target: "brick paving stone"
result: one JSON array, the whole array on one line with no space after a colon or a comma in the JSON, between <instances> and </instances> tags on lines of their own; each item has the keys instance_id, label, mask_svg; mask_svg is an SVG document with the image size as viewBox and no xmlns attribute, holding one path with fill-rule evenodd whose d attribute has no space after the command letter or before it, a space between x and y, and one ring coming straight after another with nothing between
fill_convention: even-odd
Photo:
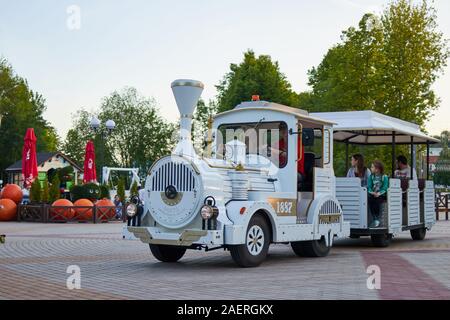
<instances>
[{"instance_id":1,"label":"brick paving stone","mask_svg":"<svg viewBox=\"0 0 450 320\"><path fill-rule=\"evenodd\" d=\"M441 299L450 299L450 222L440 222L427 236L427 241L413 242L407 232L397 237L389 248L383 249L372 247L369 239L337 241L328 257L317 259L295 257L289 245L272 245L266 262L258 268L242 269L235 266L228 252L221 250L210 252L189 251L178 264L166 264L156 261L150 254L148 246L137 241L123 240L121 236L122 223L96 224L58 224L16 223L0 223L0 234L6 234L6 243L0 246L0 299L219 299L343 299L426 299L434 297ZM384 282L380 291L368 289L366 283L368 275L365 268L372 263L382 264ZM81 290L68 290L66 286L68 265L78 265L81 270Z\"/></svg>"}]
</instances>

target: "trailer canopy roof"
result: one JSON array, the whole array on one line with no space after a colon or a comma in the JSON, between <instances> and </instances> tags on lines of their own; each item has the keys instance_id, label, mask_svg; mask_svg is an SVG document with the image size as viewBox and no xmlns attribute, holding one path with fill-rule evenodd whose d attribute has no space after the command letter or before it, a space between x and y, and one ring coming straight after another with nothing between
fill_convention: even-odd
<instances>
[{"instance_id":1,"label":"trailer canopy roof","mask_svg":"<svg viewBox=\"0 0 450 320\"><path fill-rule=\"evenodd\" d=\"M372 111L352 111L348 112L333 112L313 113L309 114L314 117L320 118L337 123L334 126L334 140L354 144L372 145L391 144L394 142L394 133L395 135L395 144L411 144L412 141L414 144L439 143L438 139L430 137L421 131L418 125Z\"/></svg>"}]
</instances>

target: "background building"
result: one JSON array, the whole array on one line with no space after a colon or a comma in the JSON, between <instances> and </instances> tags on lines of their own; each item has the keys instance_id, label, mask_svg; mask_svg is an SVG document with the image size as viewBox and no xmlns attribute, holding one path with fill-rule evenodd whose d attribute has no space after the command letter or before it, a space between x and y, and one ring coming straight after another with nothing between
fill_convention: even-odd
<instances>
[{"instance_id":1,"label":"background building","mask_svg":"<svg viewBox=\"0 0 450 320\"><path fill-rule=\"evenodd\" d=\"M74 171L74 175L75 183L80 179L80 175L83 171L81 167L68 157L60 152L50 152L48 153L37 153L37 157L39 180L43 181L43 180L47 179L47 174L49 170L63 168L68 166L72 166ZM7 183L16 184L22 187L23 186L22 169L22 158L10 166L5 170L7 175Z\"/></svg>"}]
</instances>

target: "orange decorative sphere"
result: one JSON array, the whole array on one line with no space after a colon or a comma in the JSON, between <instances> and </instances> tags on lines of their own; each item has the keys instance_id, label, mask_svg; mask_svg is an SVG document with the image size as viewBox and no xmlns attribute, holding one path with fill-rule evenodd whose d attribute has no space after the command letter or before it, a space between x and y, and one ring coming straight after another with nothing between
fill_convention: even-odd
<instances>
[{"instance_id":1,"label":"orange decorative sphere","mask_svg":"<svg viewBox=\"0 0 450 320\"><path fill-rule=\"evenodd\" d=\"M0 221L12 221L17 219L17 206L15 202L10 199L0 199Z\"/></svg>"},{"instance_id":2,"label":"orange decorative sphere","mask_svg":"<svg viewBox=\"0 0 450 320\"><path fill-rule=\"evenodd\" d=\"M21 202L23 197L23 193L21 189L18 185L14 184L7 184L3 189L1 193L1 198L5 199L9 199L13 201L17 204Z\"/></svg>"},{"instance_id":3,"label":"orange decorative sphere","mask_svg":"<svg viewBox=\"0 0 450 320\"><path fill-rule=\"evenodd\" d=\"M73 209L69 208L51 208L50 211L50 217L55 221L63 221L67 219L71 219L74 217L74 213ZM66 199L60 199L55 201L52 205L52 207L73 207L73 203L70 201Z\"/></svg>"},{"instance_id":4,"label":"orange decorative sphere","mask_svg":"<svg viewBox=\"0 0 450 320\"><path fill-rule=\"evenodd\" d=\"M97 217L101 220L106 220L114 218L115 214L115 207L114 203L110 200L105 198L105 199L98 200L95 204L97 208Z\"/></svg>"},{"instance_id":5,"label":"orange decorative sphere","mask_svg":"<svg viewBox=\"0 0 450 320\"><path fill-rule=\"evenodd\" d=\"M85 208L76 208L79 207L93 207L94 205L90 200L86 199L80 199L76 201L75 201L74 205L75 215L77 220L82 221L92 220L93 214L93 209Z\"/></svg>"}]
</instances>

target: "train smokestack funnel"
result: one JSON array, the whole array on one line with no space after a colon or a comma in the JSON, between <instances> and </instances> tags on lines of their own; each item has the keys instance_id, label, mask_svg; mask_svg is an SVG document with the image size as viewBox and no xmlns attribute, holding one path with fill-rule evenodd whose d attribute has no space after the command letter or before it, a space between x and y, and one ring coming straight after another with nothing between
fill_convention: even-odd
<instances>
[{"instance_id":1,"label":"train smokestack funnel","mask_svg":"<svg viewBox=\"0 0 450 320\"><path fill-rule=\"evenodd\" d=\"M171 86L180 114L180 138L177 146L174 152L176 154L194 157L195 153L191 139L192 120L194 111L204 88L204 86L202 82L196 80L180 79L172 82Z\"/></svg>"}]
</instances>

